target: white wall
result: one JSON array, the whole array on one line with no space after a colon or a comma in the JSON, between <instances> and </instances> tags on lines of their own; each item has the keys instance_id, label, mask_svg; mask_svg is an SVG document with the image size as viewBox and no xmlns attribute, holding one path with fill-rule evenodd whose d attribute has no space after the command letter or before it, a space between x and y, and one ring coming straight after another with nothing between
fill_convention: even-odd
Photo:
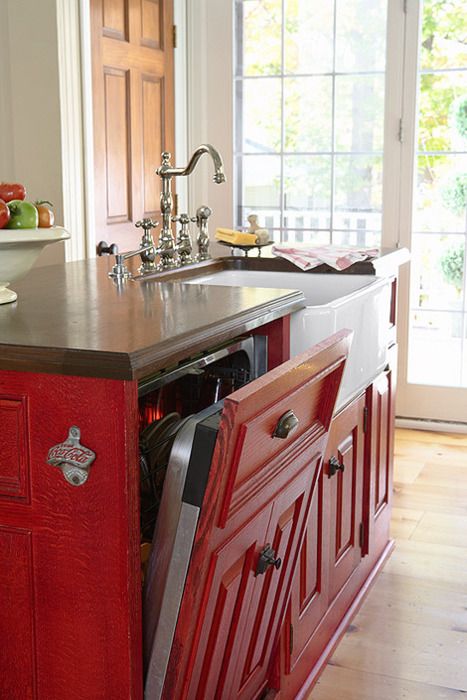
<instances>
[{"instance_id":1,"label":"white wall","mask_svg":"<svg viewBox=\"0 0 467 700\"><path fill-rule=\"evenodd\" d=\"M38 198L48 199L54 203L57 223L62 223L63 217L60 113L56 12L56 0L0 0L0 181L21 181L26 187L28 200L34 200ZM47 264L64 261L64 244L47 247L41 255L39 264Z\"/></svg>"},{"instance_id":2,"label":"white wall","mask_svg":"<svg viewBox=\"0 0 467 700\"><path fill-rule=\"evenodd\" d=\"M227 179L225 184L217 185L213 183L213 165L205 155L196 170L190 177L189 188L191 214L202 204L208 204L214 211L209 223L211 242L217 226L231 228L233 224L233 147L232 142L233 124L232 5L231 0L187 0L188 86L188 142L190 151L201 143L209 142L217 148L223 157ZM226 255L226 250L212 241L211 255Z\"/></svg>"}]
</instances>

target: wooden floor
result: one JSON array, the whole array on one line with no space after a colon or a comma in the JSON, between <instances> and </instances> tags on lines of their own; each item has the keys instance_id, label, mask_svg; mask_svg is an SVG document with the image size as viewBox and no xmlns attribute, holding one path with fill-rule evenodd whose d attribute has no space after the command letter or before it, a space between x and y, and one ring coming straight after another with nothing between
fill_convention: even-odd
<instances>
[{"instance_id":1,"label":"wooden floor","mask_svg":"<svg viewBox=\"0 0 467 700\"><path fill-rule=\"evenodd\" d=\"M318 684L310 695L310 700L441 700L467 699L467 436L404 430L397 430L396 434L394 500L392 533L396 540L396 549L333 656Z\"/></svg>"}]
</instances>

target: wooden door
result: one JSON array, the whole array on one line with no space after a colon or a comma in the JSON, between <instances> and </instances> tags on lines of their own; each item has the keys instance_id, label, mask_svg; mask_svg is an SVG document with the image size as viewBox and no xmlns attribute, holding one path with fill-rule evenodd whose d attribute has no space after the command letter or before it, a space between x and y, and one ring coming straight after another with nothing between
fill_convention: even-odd
<instances>
[{"instance_id":1,"label":"wooden door","mask_svg":"<svg viewBox=\"0 0 467 700\"><path fill-rule=\"evenodd\" d=\"M161 161L161 151L174 149L173 49L173 0L91 0L92 71L94 160L94 199L96 243L103 240L117 244L121 251L137 248L142 232L134 228L134 222L145 217L159 218L160 183L155 171Z\"/></svg>"},{"instance_id":2,"label":"wooden door","mask_svg":"<svg viewBox=\"0 0 467 700\"><path fill-rule=\"evenodd\" d=\"M344 331L308 352L284 364L236 392L225 400L219 431L190 563L163 692L163 698L208 698L251 699L275 684L271 669L271 662L288 601L291 581L313 494L318 482L331 419L348 348L348 334ZM298 422L295 430L283 438L274 435L280 419L291 410ZM261 558L268 546L273 549L273 562L263 574L257 573Z\"/></svg>"}]
</instances>

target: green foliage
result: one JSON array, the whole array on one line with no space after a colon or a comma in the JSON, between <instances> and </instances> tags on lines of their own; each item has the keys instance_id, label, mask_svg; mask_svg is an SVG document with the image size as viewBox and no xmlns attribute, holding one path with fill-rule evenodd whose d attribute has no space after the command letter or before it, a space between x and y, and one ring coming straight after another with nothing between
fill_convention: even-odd
<instances>
[{"instance_id":1,"label":"green foliage","mask_svg":"<svg viewBox=\"0 0 467 700\"><path fill-rule=\"evenodd\" d=\"M443 276L446 282L453 285L459 294L461 293L463 287L464 267L464 244L450 248L443 256L440 261L440 265Z\"/></svg>"},{"instance_id":2,"label":"green foliage","mask_svg":"<svg viewBox=\"0 0 467 700\"><path fill-rule=\"evenodd\" d=\"M458 132L462 137L467 137L467 97L458 102L455 109L455 121Z\"/></svg>"},{"instance_id":3,"label":"green foliage","mask_svg":"<svg viewBox=\"0 0 467 700\"><path fill-rule=\"evenodd\" d=\"M424 0L423 5L422 43L421 66L425 69L430 68L439 69L465 66L467 56L467 17L464 0Z\"/></svg>"},{"instance_id":4,"label":"green foliage","mask_svg":"<svg viewBox=\"0 0 467 700\"><path fill-rule=\"evenodd\" d=\"M462 215L462 214L467 206L467 173L458 174L453 177L450 183L442 192L443 199L445 204L450 211L457 215Z\"/></svg>"},{"instance_id":5,"label":"green foliage","mask_svg":"<svg viewBox=\"0 0 467 700\"><path fill-rule=\"evenodd\" d=\"M422 42L421 65L422 69L437 69L463 67L467 66L467 14L464 0L424 0L423 7ZM420 78L419 117L419 150L436 151L451 150L451 128L450 117L453 105L461 96L465 96L465 88L457 74L422 74Z\"/></svg>"}]
</instances>

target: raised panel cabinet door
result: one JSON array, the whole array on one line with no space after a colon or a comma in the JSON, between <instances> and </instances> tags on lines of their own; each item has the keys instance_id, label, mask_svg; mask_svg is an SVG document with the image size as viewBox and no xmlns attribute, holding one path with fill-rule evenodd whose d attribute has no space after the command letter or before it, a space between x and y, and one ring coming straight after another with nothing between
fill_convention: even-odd
<instances>
[{"instance_id":1,"label":"raised panel cabinet door","mask_svg":"<svg viewBox=\"0 0 467 700\"><path fill-rule=\"evenodd\" d=\"M329 492L329 606L362 560L363 498L364 456L364 426L365 394L354 401L334 418L326 453L324 471L326 476L325 485Z\"/></svg>"},{"instance_id":2,"label":"raised panel cabinet door","mask_svg":"<svg viewBox=\"0 0 467 700\"><path fill-rule=\"evenodd\" d=\"M362 520L362 504L364 457L364 438L363 434L365 399L361 396L334 418L331 425L323 468L312 497L305 535L294 574L287 622L283 632L283 684L286 697L294 695L318 659L321 652L319 644L327 641L334 631L331 624L328 634L320 628L320 641L316 645L315 634L332 602L361 560L360 538L360 524Z\"/></svg>"},{"instance_id":3,"label":"raised panel cabinet door","mask_svg":"<svg viewBox=\"0 0 467 700\"><path fill-rule=\"evenodd\" d=\"M328 477L321 468L316 487L312 495L311 505L304 537L293 578L288 620L284 630L285 638L285 673L290 674L299 661L313 634L326 612L328 606L329 590L329 531L326 525L329 521L329 499L324 498L327 494L325 483Z\"/></svg>"},{"instance_id":4,"label":"raised panel cabinet door","mask_svg":"<svg viewBox=\"0 0 467 700\"><path fill-rule=\"evenodd\" d=\"M159 217L160 180L154 171L161 164L161 151L173 152L174 140L173 4L173 0L91 0L91 39L94 160L94 198L96 243L102 240L117 244L122 251L137 248L142 233L134 227L136 221L145 217Z\"/></svg>"},{"instance_id":5,"label":"raised panel cabinet door","mask_svg":"<svg viewBox=\"0 0 467 700\"><path fill-rule=\"evenodd\" d=\"M370 482L368 496L368 506L369 549L371 558L377 558L383 551L389 541L393 478L394 425L395 419L395 394L397 378L397 345L390 349L390 359L387 370L380 375L367 390L369 410L369 436L370 444L368 449Z\"/></svg>"},{"instance_id":6,"label":"raised panel cabinet door","mask_svg":"<svg viewBox=\"0 0 467 700\"><path fill-rule=\"evenodd\" d=\"M252 699L275 684L271 664L289 597L291 580L316 484L319 477L331 419L348 349L348 333L343 331L304 354L285 363L239 390L225 400L183 595L163 693L164 698Z\"/></svg>"},{"instance_id":7,"label":"raised panel cabinet door","mask_svg":"<svg viewBox=\"0 0 467 700\"><path fill-rule=\"evenodd\" d=\"M89 700L93 699L142 700L140 581L137 576L139 551L137 419L137 383L4 371L0 375L0 647L0 698L7 700ZM95 456L86 478L79 486L80 467L90 457L89 449Z\"/></svg>"}]
</instances>

